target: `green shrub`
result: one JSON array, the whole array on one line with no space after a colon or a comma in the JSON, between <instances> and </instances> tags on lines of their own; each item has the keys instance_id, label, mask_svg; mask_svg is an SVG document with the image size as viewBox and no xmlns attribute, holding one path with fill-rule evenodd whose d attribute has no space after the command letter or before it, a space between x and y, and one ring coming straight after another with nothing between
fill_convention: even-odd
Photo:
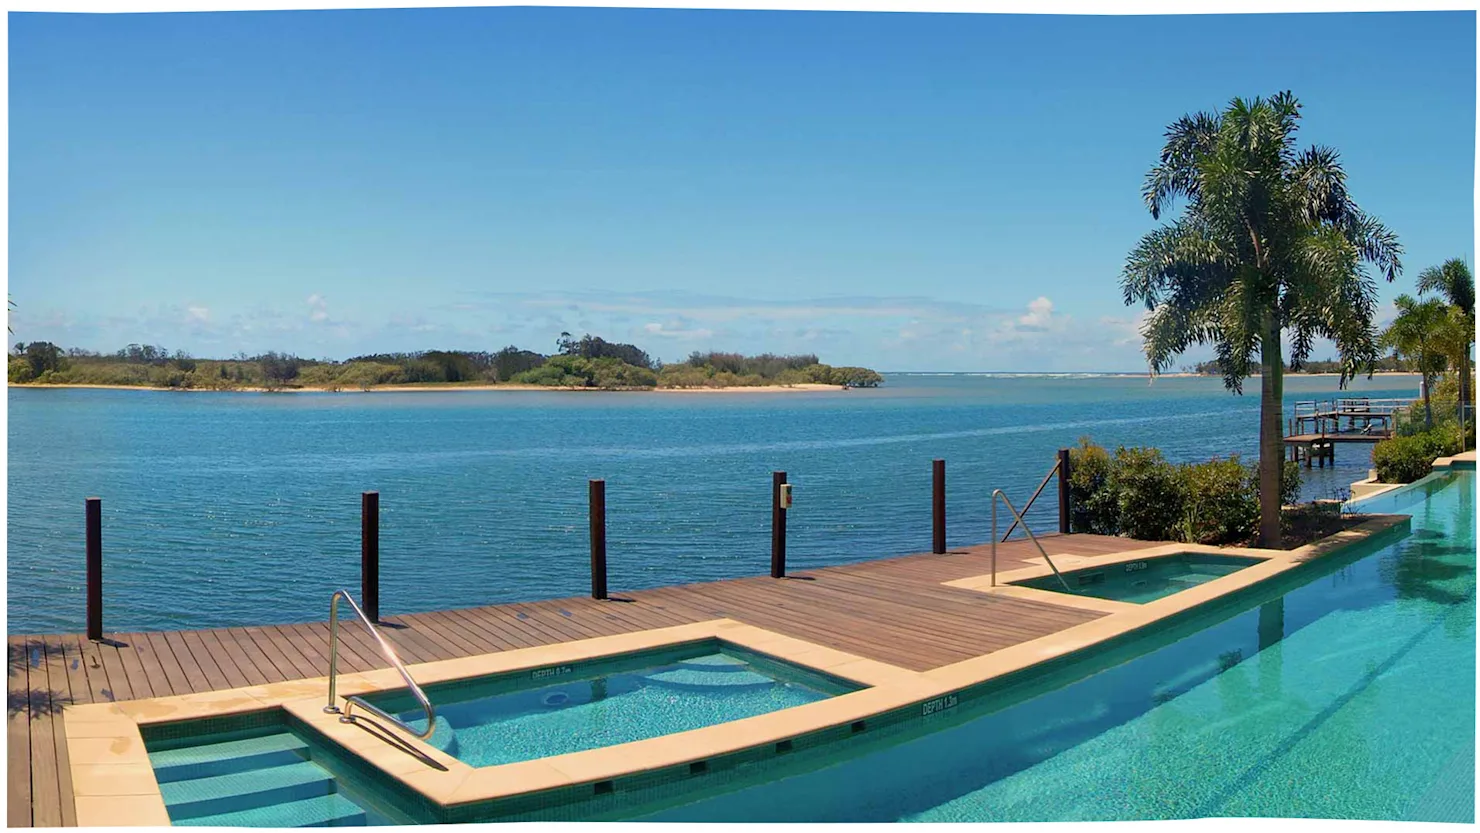
<instances>
[{"instance_id":1,"label":"green shrub","mask_svg":"<svg viewBox=\"0 0 1480 833\"><path fill-rule=\"evenodd\" d=\"M1260 517L1257 470L1246 468L1235 455L1225 460L1216 459L1180 467L1182 482L1183 518L1177 541L1214 545L1245 542L1257 531Z\"/></svg>"},{"instance_id":2,"label":"green shrub","mask_svg":"<svg viewBox=\"0 0 1480 833\"><path fill-rule=\"evenodd\" d=\"M1215 545L1245 543L1253 537L1259 524L1258 469L1243 465L1237 456L1193 464L1172 465L1154 448L1119 448L1113 456L1087 438L1082 438L1077 447L1070 449L1071 531L1128 536L1144 540L1167 540ZM1297 501L1301 485L1299 466L1288 462L1282 471L1281 498L1287 505Z\"/></svg>"},{"instance_id":3,"label":"green shrub","mask_svg":"<svg viewBox=\"0 0 1480 833\"><path fill-rule=\"evenodd\" d=\"M1374 446L1372 455L1378 481L1385 483L1410 483L1431 473L1433 460L1457 451L1458 443L1457 425L1451 437L1445 437L1446 429L1442 426L1433 431L1397 437L1379 442Z\"/></svg>"},{"instance_id":4,"label":"green shrub","mask_svg":"<svg viewBox=\"0 0 1480 833\"><path fill-rule=\"evenodd\" d=\"M24 384L34 381L34 372L30 362L20 357L11 357L8 362L8 382L15 384Z\"/></svg>"},{"instance_id":5,"label":"green shrub","mask_svg":"<svg viewBox=\"0 0 1480 833\"><path fill-rule=\"evenodd\" d=\"M1105 449L1086 437L1081 439L1078 446L1070 449L1070 474L1069 481L1071 531L1110 535L1119 534L1118 505L1115 493L1107 486L1113 463L1111 457Z\"/></svg>"},{"instance_id":6,"label":"green shrub","mask_svg":"<svg viewBox=\"0 0 1480 833\"><path fill-rule=\"evenodd\" d=\"M1176 467L1165 461L1159 449L1119 447L1107 483L1116 498L1120 534L1142 540L1174 540L1182 517L1184 501L1183 480Z\"/></svg>"},{"instance_id":7,"label":"green shrub","mask_svg":"<svg viewBox=\"0 0 1480 833\"><path fill-rule=\"evenodd\" d=\"M1287 460L1283 463L1281 483L1281 502L1285 507L1297 504L1300 495L1302 484L1302 478L1300 466L1297 462ZM1255 492L1257 501L1257 469L1254 479Z\"/></svg>"}]
</instances>

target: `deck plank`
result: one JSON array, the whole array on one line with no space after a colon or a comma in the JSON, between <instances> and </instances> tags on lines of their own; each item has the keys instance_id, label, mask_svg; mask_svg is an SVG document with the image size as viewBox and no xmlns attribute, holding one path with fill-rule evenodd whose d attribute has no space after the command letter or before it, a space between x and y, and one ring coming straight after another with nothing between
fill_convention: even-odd
<instances>
[{"instance_id":1,"label":"deck plank","mask_svg":"<svg viewBox=\"0 0 1480 833\"><path fill-rule=\"evenodd\" d=\"M30 728L31 717L28 704L34 690L29 681L30 664L28 654L28 639L12 637L8 641L8 669L7 758L8 774L7 797L7 827L33 827L32 781L36 767L34 758L31 753Z\"/></svg>"}]
</instances>

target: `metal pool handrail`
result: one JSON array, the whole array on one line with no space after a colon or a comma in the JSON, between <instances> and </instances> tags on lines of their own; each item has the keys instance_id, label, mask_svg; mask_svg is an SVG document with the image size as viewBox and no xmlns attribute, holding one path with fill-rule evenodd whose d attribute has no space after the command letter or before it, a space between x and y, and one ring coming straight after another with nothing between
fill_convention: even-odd
<instances>
[{"instance_id":1,"label":"metal pool handrail","mask_svg":"<svg viewBox=\"0 0 1480 833\"><path fill-rule=\"evenodd\" d=\"M433 734L435 727L435 715L433 706L419 685L415 682L391 645L382 635L346 590L338 590L331 596L330 611L330 646L328 702L324 709L326 713L340 713L336 698L338 632L338 604L341 598L347 602L355 614L376 641L382 653L397 671L426 714L427 725L425 731L418 731L398 718L375 706L356 695L347 697L340 722L352 722L351 709L358 706L420 739L425 740Z\"/></svg>"},{"instance_id":2,"label":"metal pool handrail","mask_svg":"<svg viewBox=\"0 0 1480 833\"><path fill-rule=\"evenodd\" d=\"M991 513L992 517L991 566L992 571L991 586L996 587L998 530L997 507L999 498L1015 518L1015 525L1020 525L1038 550L1068 593L1073 592L1022 516L1015 508L1001 489L995 489L992 494L992 502Z\"/></svg>"},{"instance_id":3,"label":"metal pool handrail","mask_svg":"<svg viewBox=\"0 0 1480 833\"><path fill-rule=\"evenodd\" d=\"M1054 466L1050 469L1023 508L1022 513L1026 514L1055 474L1061 474L1062 460L1056 459ZM1006 541L1018 525L1020 521L1016 518L999 540Z\"/></svg>"}]
</instances>

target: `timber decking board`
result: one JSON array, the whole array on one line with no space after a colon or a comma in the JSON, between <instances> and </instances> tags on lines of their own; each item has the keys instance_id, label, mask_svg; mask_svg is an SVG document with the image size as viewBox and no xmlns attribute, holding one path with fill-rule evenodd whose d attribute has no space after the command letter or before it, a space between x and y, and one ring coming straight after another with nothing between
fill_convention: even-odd
<instances>
[{"instance_id":1,"label":"timber decking board","mask_svg":"<svg viewBox=\"0 0 1480 833\"><path fill-rule=\"evenodd\" d=\"M408 664L661 628L725 617L815 643L914 670L925 670L994 651L1098 618L1097 612L941 586L946 582L991 572L990 545L955 548L942 555L920 554L798 570L782 581L760 576L632 591L616 590L607 602L580 597L383 616L381 632ZM323 676L327 674L329 626L325 620L297 624L232 627L192 631L111 634L109 642L95 644L78 635L9 636L7 756L11 774L7 792L9 826L71 826L76 820L60 712L62 704L147 698ZM390 667L373 638L350 616L340 617L339 669L347 673ZM1040 539L1050 555L1098 555L1158 545L1096 535L1051 535ZM1003 572L1042 562L1031 542L1015 539L998 545L998 571Z\"/></svg>"}]
</instances>

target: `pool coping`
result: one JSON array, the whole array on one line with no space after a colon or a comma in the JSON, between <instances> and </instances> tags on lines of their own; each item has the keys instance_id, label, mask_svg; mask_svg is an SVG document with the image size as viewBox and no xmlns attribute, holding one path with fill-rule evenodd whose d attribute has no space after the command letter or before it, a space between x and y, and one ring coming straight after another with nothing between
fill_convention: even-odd
<instances>
[{"instance_id":1,"label":"pool coping","mask_svg":"<svg viewBox=\"0 0 1480 833\"><path fill-rule=\"evenodd\" d=\"M726 618L408 666L421 685L522 671L715 640L865 686L860 690L761 715L637 741L507 764L475 768L405 733L382 727L365 713L348 725L323 710L327 699L327 677L149 699L64 706L62 729L69 754L78 826L171 825L143 740L141 726L281 709L389 778L445 808L597 783L742 752L908 708L949 701L963 690L1125 636L1280 576L1304 564L1342 550L1410 520L1407 515L1371 515L1355 527L1290 551L1175 544L1072 559L1074 568L1129 562L1190 552L1245 556L1263 559L1239 571L1143 604L1093 600L1032 588L1000 586L1004 579L1052 574L1046 564L998 574L999 587L990 587L990 575L951 581L943 585L1008 596L1032 593L1035 600L1099 612L1098 618L1000 650L922 672L908 670ZM390 668L338 676L337 699L404 688L398 673Z\"/></svg>"},{"instance_id":2,"label":"pool coping","mask_svg":"<svg viewBox=\"0 0 1480 833\"><path fill-rule=\"evenodd\" d=\"M1143 603L1126 602L1072 594L1021 585L1020 582L1052 576L1054 571L1043 558L1034 558L1035 565L997 573L994 585L991 573L946 582L945 586L1110 614L1124 613L1161 600ZM1144 561L1152 561L1185 554L1221 555L1255 559L1260 563L1252 564L1226 576L1217 577L1197 586L1219 582L1287 553L1299 551L1275 551L1241 547L1223 547L1195 544L1170 543L1153 547L1094 556L1050 556L1061 573L1067 574L1083 570ZM1187 590L1183 590L1169 595L1179 595ZM1232 590L1242 586L1228 585Z\"/></svg>"},{"instance_id":3,"label":"pool coping","mask_svg":"<svg viewBox=\"0 0 1480 833\"><path fill-rule=\"evenodd\" d=\"M1384 483L1377 480L1374 468L1367 478L1352 483L1350 487L1351 497L1347 506L1355 506L1361 502L1412 485L1412 483ZM1476 450L1472 449L1450 456L1436 458L1431 465L1432 471L1453 469L1456 463L1461 464L1459 468L1468 468L1476 463Z\"/></svg>"}]
</instances>

